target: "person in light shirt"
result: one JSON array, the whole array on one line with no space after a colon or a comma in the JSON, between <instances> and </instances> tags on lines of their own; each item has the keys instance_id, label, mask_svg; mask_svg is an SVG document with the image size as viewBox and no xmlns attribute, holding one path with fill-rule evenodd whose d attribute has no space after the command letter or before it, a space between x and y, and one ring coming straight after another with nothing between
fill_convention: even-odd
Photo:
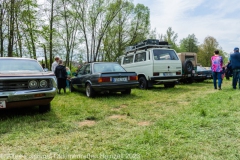
<instances>
[{"instance_id":1,"label":"person in light shirt","mask_svg":"<svg viewBox=\"0 0 240 160\"><path fill-rule=\"evenodd\" d=\"M57 56L56 55L55 60L52 64L51 70L53 71L51 72L55 72L56 67L58 66L58 62L60 58Z\"/></svg>"}]
</instances>

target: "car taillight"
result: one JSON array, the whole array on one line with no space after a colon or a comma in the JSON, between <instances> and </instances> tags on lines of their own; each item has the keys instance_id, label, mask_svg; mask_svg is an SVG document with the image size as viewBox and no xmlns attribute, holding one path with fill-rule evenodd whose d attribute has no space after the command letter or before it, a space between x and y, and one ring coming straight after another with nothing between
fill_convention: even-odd
<instances>
[{"instance_id":1,"label":"car taillight","mask_svg":"<svg viewBox=\"0 0 240 160\"><path fill-rule=\"evenodd\" d=\"M129 80L131 81L132 80L138 80L138 76L129 76Z\"/></svg>"},{"instance_id":2,"label":"car taillight","mask_svg":"<svg viewBox=\"0 0 240 160\"><path fill-rule=\"evenodd\" d=\"M176 75L181 75L181 72L176 72Z\"/></svg>"},{"instance_id":3,"label":"car taillight","mask_svg":"<svg viewBox=\"0 0 240 160\"><path fill-rule=\"evenodd\" d=\"M154 72L153 75L154 76L159 76L159 73L158 72Z\"/></svg>"},{"instance_id":4,"label":"car taillight","mask_svg":"<svg viewBox=\"0 0 240 160\"><path fill-rule=\"evenodd\" d=\"M99 83L104 82L110 82L111 78L109 77L102 77L98 78L98 80Z\"/></svg>"}]
</instances>

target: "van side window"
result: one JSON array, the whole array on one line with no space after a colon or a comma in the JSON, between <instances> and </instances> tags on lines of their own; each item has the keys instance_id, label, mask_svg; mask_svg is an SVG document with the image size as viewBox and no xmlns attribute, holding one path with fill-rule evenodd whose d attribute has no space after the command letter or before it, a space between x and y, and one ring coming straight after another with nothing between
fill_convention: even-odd
<instances>
[{"instance_id":1,"label":"van side window","mask_svg":"<svg viewBox=\"0 0 240 160\"><path fill-rule=\"evenodd\" d=\"M135 59L134 62L137 62L146 61L146 52L141 52L143 53L138 53L135 55Z\"/></svg>"},{"instance_id":2,"label":"van side window","mask_svg":"<svg viewBox=\"0 0 240 160\"><path fill-rule=\"evenodd\" d=\"M178 60L178 58L176 54L173 50L153 50L154 58L154 60Z\"/></svg>"},{"instance_id":3,"label":"van side window","mask_svg":"<svg viewBox=\"0 0 240 160\"><path fill-rule=\"evenodd\" d=\"M133 55L131 56L124 57L123 64L126 64L133 63Z\"/></svg>"}]
</instances>

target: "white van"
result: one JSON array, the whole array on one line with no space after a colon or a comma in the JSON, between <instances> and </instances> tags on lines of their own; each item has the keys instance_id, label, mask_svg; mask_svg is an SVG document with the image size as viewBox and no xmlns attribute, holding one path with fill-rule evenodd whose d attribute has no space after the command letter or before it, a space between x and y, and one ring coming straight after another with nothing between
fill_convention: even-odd
<instances>
[{"instance_id":1,"label":"white van","mask_svg":"<svg viewBox=\"0 0 240 160\"><path fill-rule=\"evenodd\" d=\"M175 51L171 49L167 42L159 42L158 40L148 39L134 46L127 47L126 54L119 59L119 63L128 71L132 71L137 73L139 82L139 88L144 89L151 87L156 84L164 84L165 87L174 87L176 83L181 78L182 74L182 65L181 61Z\"/></svg>"}]
</instances>

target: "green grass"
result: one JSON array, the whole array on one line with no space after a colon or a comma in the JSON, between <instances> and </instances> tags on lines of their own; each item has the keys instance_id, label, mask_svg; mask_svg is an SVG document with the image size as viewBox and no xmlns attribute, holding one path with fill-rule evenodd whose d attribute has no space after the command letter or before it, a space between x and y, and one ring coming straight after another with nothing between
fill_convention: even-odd
<instances>
[{"instance_id":1,"label":"green grass","mask_svg":"<svg viewBox=\"0 0 240 160\"><path fill-rule=\"evenodd\" d=\"M145 90L133 89L131 96L118 94L110 95L100 95L93 99L87 98L84 93L70 93L57 95L52 102L52 110L44 114L39 114L37 108L32 108L3 111L0 112L1 117L0 126L0 159L112 159L148 159L152 160L159 159L200 159L228 160L240 159L240 124L240 90L232 90L231 85L231 81L224 80L222 90L214 90L212 82L208 81L201 83L195 83L188 85L178 85L174 88L169 89L159 86L149 90Z\"/></svg>"}]
</instances>

